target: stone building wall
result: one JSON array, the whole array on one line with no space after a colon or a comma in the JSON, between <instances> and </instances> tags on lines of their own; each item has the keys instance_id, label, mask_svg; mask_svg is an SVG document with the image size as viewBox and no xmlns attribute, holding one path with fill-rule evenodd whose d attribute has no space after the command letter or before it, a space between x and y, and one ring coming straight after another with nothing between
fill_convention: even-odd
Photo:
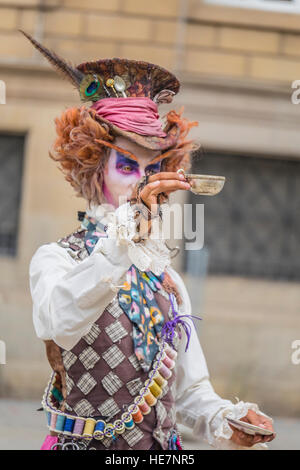
<instances>
[{"instance_id":1,"label":"stone building wall","mask_svg":"<svg viewBox=\"0 0 300 470\"><path fill-rule=\"evenodd\" d=\"M77 227L76 212L85 208L84 200L77 199L47 154L55 137L54 120L66 107L80 105L76 91L65 81L61 80L17 29L21 28L30 33L48 47L77 64L87 60L116 56L152 61L176 72L182 82L182 93L175 101L175 107L186 106L186 116L199 121L199 126L193 130L193 136L204 148L264 156L268 158L299 159L299 108L291 103L291 82L300 78L300 16L211 5L203 1L149 0L63 0L13 0L0 2L0 79L6 83L6 105L0 105L0 134L26 133L21 203L18 236L18 253L15 258L1 257L0 304L0 338L7 344L7 365L0 365L0 394L13 397L39 397L49 372L41 342L35 337L31 317L31 301L28 283L28 264L34 252L41 244L53 241ZM298 336L300 299L298 283L265 281L226 276L209 276L205 283L204 299L196 296L197 280L186 277L196 315L199 304L205 312L200 334L215 388L222 396L258 401L271 413L299 414L298 393L300 382L297 366L291 364L291 343ZM182 256L175 259L175 266L180 270L182 266ZM185 202L181 194L177 199Z\"/></svg>"}]
</instances>

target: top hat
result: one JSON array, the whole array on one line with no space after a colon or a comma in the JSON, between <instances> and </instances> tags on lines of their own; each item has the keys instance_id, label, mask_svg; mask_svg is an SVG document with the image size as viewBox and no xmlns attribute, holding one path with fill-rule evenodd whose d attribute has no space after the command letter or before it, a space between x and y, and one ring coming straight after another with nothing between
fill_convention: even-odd
<instances>
[{"instance_id":1,"label":"top hat","mask_svg":"<svg viewBox=\"0 0 300 470\"><path fill-rule=\"evenodd\" d=\"M112 107L120 103L119 98L143 98L144 103L151 109L151 113L158 119L157 106L162 103L170 103L181 87L178 80L173 74L161 67L147 62L115 58L92 61L75 66L41 44L26 32L19 30L28 38L37 50L47 59L57 72L70 81L78 91L83 102L93 102L92 109L100 103L100 107L109 98L118 98L118 100L110 100ZM151 135L151 130L146 133L142 131L135 132L117 124L96 112L92 114L96 120L107 125L114 136L122 136L145 148L153 150L165 150L174 146L179 138L180 131L177 123L169 124L156 135ZM129 112L126 105L122 113ZM130 104L130 99L126 103Z\"/></svg>"}]
</instances>

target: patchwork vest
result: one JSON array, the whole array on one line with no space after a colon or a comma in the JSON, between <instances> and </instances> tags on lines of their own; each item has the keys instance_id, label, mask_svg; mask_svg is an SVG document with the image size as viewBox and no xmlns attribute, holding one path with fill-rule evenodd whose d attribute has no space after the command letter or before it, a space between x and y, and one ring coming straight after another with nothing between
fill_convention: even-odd
<instances>
[{"instance_id":1,"label":"patchwork vest","mask_svg":"<svg viewBox=\"0 0 300 470\"><path fill-rule=\"evenodd\" d=\"M139 394L149 376L149 372L145 372L141 367L134 351L132 336L133 324L118 304L117 293L104 311L99 313L99 317L92 325L88 334L81 339L72 350L68 351L60 348L65 371L66 385L66 398L64 402L65 412L73 416L90 417L112 423L121 417L128 407ZM176 374L173 368L172 375L162 389L162 394L141 423L135 424L134 428L117 435L117 440L110 437L104 437L101 441L93 439L89 446L96 449L139 450L147 450L156 446L160 447L165 450L169 448L169 441L174 432L178 433L176 422L175 395L176 391ZM70 235L57 241L78 263L84 260L89 254L85 247L84 240L86 230L81 228ZM163 288L153 294L166 322L174 319L168 293Z\"/></svg>"}]
</instances>

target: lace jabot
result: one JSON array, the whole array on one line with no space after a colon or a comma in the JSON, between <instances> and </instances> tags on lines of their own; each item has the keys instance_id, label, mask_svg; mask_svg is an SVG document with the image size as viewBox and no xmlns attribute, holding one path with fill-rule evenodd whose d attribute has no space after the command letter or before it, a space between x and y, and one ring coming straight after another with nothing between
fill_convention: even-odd
<instances>
[{"instance_id":1,"label":"lace jabot","mask_svg":"<svg viewBox=\"0 0 300 470\"><path fill-rule=\"evenodd\" d=\"M142 271L151 270L155 275L160 275L165 269L171 265L170 252L165 243L161 228L156 225L154 233L150 235L147 239L137 243L132 240L137 235L137 223L135 217L134 207L128 202L116 208L110 204L105 203L98 205L92 204L86 210L86 214L107 226L106 232L109 239L116 239L116 245L127 245L128 251L128 255L131 261L136 267ZM99 239L95 251L105 252L103 239ZM165 204L161 206L163 213Z\"/></svg>"}]
</instances>

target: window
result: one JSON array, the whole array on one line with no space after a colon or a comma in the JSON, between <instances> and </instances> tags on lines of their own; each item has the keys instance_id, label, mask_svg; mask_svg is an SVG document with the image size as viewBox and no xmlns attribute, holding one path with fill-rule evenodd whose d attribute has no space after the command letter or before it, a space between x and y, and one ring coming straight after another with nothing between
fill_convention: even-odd
<instances>
[{"instance_id":1,"label":"window","mask_svg":"<svg viewBox=\"0 0 300 470\"><path fill-rule=\"evenodd\" d=\"M224 189L219 195L212 197L201 197L190 193L190 200L193 204L204 203L204 223L205 235L203 252L185 251L185 266L189 273L191 264L195 264L195 259L205 263L208 254L208 273L223 274L294 280L300 280L300 189L300 162L224 154L217 152L206 152L204 157L197 159L192 172L207 174L224 175L226 179ZM201 271L199 267L197 275L201 276Z\"/></svg>"},{"instance_id":2,"label":"window","mask_svg":"<svg viewBox=\"0 0 300 470\"><path fill-rule=\"evenodd\" d=\"M300 13L300 0L205 0L206 3L211 4L215 4L223 6L229 6L241 8L246 8L259 9L269 11L275 11L289 13Z\"/></svg>"},{"instance_id":3,"label":"window","mask_svg":"<svg viewBox=\"0 0 300 470\"><path fill-rule=\"evenodd\" d=\"M0 255L11 256L16 256L17 248L17 241L19 221L19 212L21 197L22 174L23 170L24 136L14 135L0 134Z\"/></svg>"}]
</instances>

